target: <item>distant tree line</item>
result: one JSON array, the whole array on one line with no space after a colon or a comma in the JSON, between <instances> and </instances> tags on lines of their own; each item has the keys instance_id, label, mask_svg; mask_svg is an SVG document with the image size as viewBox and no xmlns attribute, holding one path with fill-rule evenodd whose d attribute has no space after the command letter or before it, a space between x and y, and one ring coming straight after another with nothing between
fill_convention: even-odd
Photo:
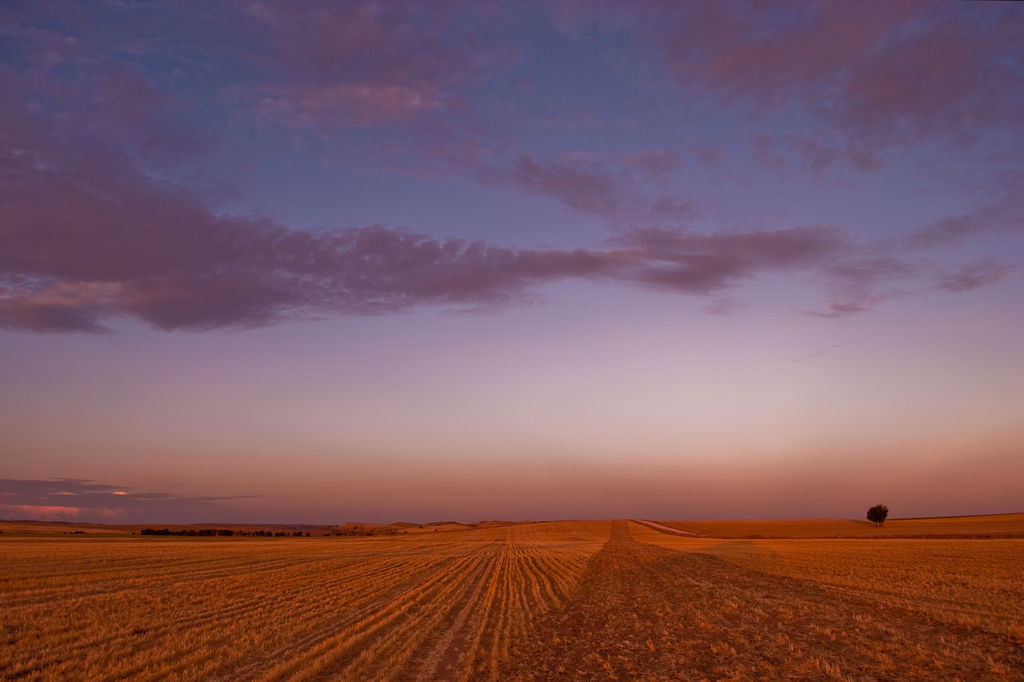
<instances>
[{"instance_id":1,"label":"distant tree line","mask_svg":"<svg viewBox=\"0 0 1024 682\"><path fill-rule=\"evenodd\" d=\"M140 531L140 535L206 537L217 536L225 537L240 536L265 537L310 537L310 532L294 531L269 531L261 530L251 531L227 529L193 529L171 530L166 528L158 529L147 528Z\"/></svg>"},{"instance_id":2,"label":"distant tree line","mask_svg":"<svg viewBox=\"0 0 1024 682\"><path fill-rule=\"evenodd\" d=\"M383 528L379 527L364 527L358 525L346 528L331 528L327 535L338 537L368 536L387 535L395 535L399 531L392 527Z\"/></svg>"},{"instance_id":3,"label":"distant tree line","mask_svg":"<svg viewBox=\"0 0 1024 682\"><path fill-rule=\"evenodd\" d=\"M312 532L295 531L245 530L202 528L204 529L185 529L173 530L166 528L160 529L147 528L140 530L139 534L149 536L230 537L312 537ZM393 527L365 526L357 524L351 525L330 527L324 532L316 534L326 537L340 537L394 535L400 531Z\"/></svg>"}]
</instances>

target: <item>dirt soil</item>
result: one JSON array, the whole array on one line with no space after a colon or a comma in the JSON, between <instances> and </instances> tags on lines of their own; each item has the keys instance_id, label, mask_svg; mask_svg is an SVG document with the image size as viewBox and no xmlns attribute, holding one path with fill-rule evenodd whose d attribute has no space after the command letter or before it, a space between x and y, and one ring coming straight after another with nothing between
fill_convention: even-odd
<instances>
[{"instance_id":1,"label":"dirt soil","mask_svg":"<svg viewBox=\"0 0 1024 682\"><path fill-rule=\"evenodd\" d=\"M775 576L744 569L708 554L680 552L633 540L627 522L615 522L609 542L591 560L575 593L564 608L547 615L512 652L503 680L746 680L750 679L929 680L1024 680L1024 647L1019 640L966 626L951 625L811 581Z\"/></svg>"}]
</instances>

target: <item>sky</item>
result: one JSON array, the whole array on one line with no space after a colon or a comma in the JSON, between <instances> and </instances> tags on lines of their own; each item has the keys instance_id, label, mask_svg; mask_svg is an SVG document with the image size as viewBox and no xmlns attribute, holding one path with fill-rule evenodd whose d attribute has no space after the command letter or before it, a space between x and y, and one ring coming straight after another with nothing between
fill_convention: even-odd
<instances>
[{"instance_id":1,"label":"sky","mask_svg":"<svg viewBox=\"0 0 1024 682\"><path fill-rule=\"evenodd\" d=\"M596 518L861 518L869 505L886 503L895 517L1024 511L1024 4L995 2L431 2L52 2L0 2L0 518L128 523L405 521Z\"/></svg>"}]
</instances>

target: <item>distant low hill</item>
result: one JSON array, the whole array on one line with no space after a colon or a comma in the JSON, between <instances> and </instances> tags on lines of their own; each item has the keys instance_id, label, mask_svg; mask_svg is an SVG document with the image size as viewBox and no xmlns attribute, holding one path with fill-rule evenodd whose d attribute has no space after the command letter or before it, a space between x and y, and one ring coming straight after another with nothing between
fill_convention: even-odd
<instances>
[{"instance_id":1,"label":"distant low hill","mask_svg":"<svg viewBox=\"0 0 1024 682\"><path fill-rule=\"evenodd\" d=\"M505 521L485 521L477 524L446 521L419 524L408 522L398 522L387 524L352 522L331 525L317 524L241 524L219 523L175 524L156 523L136 524L106 524L29 520L0 520L0 534L61 536L66 535L97 535L112 536L141 534L145 530L168 531L167 535L182 535L192 531L227 530L241 536L286 534L290 536L297 532L308 533L310 537L335 536L367 536L462 531L476 528L511 525L518 523Z\"/></svg>"},{"instance_id":2,"label":"distant low hill","mask_svg":"<svg viewBox=\"0 0 1024 682\"><path fill-rule=\"evenodd\" d=\"M638 521L662 532L686 536L733 539L848 538L1024 538L1024 513L988 515L891 519L879 528L865 520L833 519L721 521ZM183 535L189 531L232 530L236 535L249 536L308 534L312 537L357 537L466 531L527 523L494 520L471 523L444 521L425 523L398 522L387 524L353 522L331 525L297 524L161 524L98 524L26 520L0 521L0 534L54 536L128 536L141 534L144 529L168 530L170 535Z\"/></svg>"},{"instance_id":3,"label":"distant low hill","mask_svg":"<svg viewBox=\"0 0 1024 682\"><path fill-rule=\"evenodd\" d=\"M1024 538L1024 513L940 517L889 519L879 528L866 520L823 519L797 520L705 521L658 521L657 524L700 537L731 538L915 538L923 537L944 538Z\"/></svg>"}]
</instances>

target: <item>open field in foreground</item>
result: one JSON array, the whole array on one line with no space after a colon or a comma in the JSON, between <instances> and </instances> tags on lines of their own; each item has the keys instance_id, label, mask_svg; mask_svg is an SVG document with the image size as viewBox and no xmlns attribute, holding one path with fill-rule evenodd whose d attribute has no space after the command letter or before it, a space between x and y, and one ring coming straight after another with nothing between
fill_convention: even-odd
<instances>
[{"instance_id":1,"label":"open field in foreground","mask_svg":"<svg viewBox=\"0 0 1024 682\"><path fill-rule=\"evenodd\" d=\"M359 538L222 538L79 537L69 538L0 537L0 677L25 680L204 679L544 680L903 679L1024 679L1024 540L734 540L675 536L630 521L522 524L450 532Z\"/></svg>"}]
</instances>

